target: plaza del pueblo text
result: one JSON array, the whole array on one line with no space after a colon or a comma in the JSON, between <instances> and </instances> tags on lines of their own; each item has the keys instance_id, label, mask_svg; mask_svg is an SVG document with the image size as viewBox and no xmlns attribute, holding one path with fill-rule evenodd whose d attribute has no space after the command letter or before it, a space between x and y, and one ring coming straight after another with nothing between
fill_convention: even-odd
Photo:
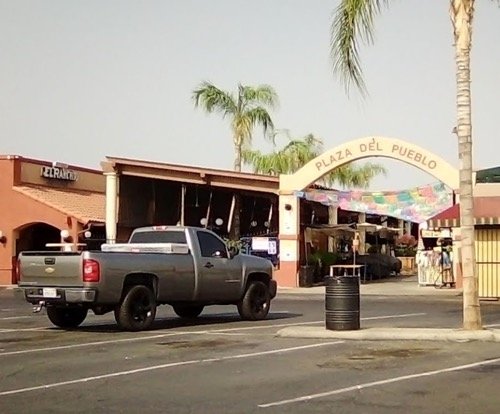
<instances>
[{"instance_id":1,"label":"plaza del pueblo text","mask_svg":"<svg viewBox=\"0 0 500 414\"><path fill-rule=\"evenodd\" d=\"M315 166L319 172L325 169L330 169L336 165L341 165L354 160L361 158L373 156L381 156L398 159L402 161L409 162L425 170L434 170L437 166L437 162L429 156L408 146L397 144L390 144L390 150L381 142L374 139L373 140L354 146L350 146L331 151L329 155L323 156L320 160L315 162Z\"/></svg>"}]
</instances>

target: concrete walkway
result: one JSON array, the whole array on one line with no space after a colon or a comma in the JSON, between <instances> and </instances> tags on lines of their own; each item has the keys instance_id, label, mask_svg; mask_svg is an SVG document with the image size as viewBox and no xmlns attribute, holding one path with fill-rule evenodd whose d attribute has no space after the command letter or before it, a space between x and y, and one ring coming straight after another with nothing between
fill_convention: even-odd
<instances>
[{"instance_id":1,"label":"concrete walkway","mask_svg":"<svg viewBox=\"0 0 500 414\"><path fill-rule=\"evenodd\" d=\"M479 341L500 342L500 329L485 329L477 331L469 331L458 329L412 328L392 328L388 327L372 328L362 328L358 330L344 331L327 330L324 326L298 326L285 327L276 334L281 337L296 338L336 339L374 341L381 340L391 340L454 341L458 342ZM418 280L416 276L402 276L378 281L368 282L360 285L360 296L370 295L385 296L400 296L451 297L462 298L462 289L456 289L447 287L423 286L418 286ZM318 295L325 296L325 286L316 286L309 288L279 288L278 293L281 297L290 295L299 296Z\"/></svg>"},{"instance_id":2,"label":"concrete walkway","mask_svg":"<svg viewBox=\"0 0 500 414\"><path fill-rule=\"evenodd\" d=\"M462 297L462 289L434 286L420 286L416 275L409 276L401 276L388 278L375 281L369 281L360 285L360 295L395 296L453 296ZM307 288L278 288L278 294L289 295L325 295L325 286L315 286Z\"/></svg>"}]
</instances>

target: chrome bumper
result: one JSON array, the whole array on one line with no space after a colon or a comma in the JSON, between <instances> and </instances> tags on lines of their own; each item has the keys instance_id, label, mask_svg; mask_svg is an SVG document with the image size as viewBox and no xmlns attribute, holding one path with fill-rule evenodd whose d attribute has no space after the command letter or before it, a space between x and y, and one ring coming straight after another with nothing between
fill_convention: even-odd
<instances>
[{"instance_id":1,"label":"chrome bumper","mask_svg":"<svg viewBox=\"0 0 500 414\"><path fill-rule=\"evenodd\" d=\"M30 287L28 288L24 288L25 297L27 301L33 303L43 301L50 303L87 303L94 302L96 297L96 290L84 288L47 288L50 289L55 289L56 293L55 295L51 294L47 296L47 291L42 287Z\"/></svg>"}]
</instances>

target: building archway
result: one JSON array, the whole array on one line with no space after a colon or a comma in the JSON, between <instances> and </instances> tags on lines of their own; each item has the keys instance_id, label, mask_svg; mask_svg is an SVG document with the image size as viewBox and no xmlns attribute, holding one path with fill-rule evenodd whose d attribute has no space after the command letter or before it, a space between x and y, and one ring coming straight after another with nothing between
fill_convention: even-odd
<instances>
[{"instance_id":1,"label":"building archway","mask_svg":"<svg viewBox=\"0 0 500 414\"><path fill-rule=\"evenodd\" d=\"M46 243L60 243L61 239L60 233L60 229L46 223L38 222L25 225L15 230L16 240L15 252L16 258L22 251L35 250L42 251L51 249L46 247Z\"/></svg>"},{"instance_id":2,"label":"building archway","mask_svg":"<svg viewBox=\"0 0 500 414\"><path fill-rule=\"evenodd\" d=\"M399 139L376 136L369 136L350 141L330 149L309 162L294 174L286 174L280 175L279 188L279 208L280 268L277 274L278 284L282 286L294 287L298 286L297 274L299 261L300 204L295 192L303 190L316 181L333 170L347 163L365 158L376 157L392 158L406 163L422 170L433 176L453 190L457 190L459 186L459 171L441 157L427 150L416 145Z\"/></svg>"}]
</instances>

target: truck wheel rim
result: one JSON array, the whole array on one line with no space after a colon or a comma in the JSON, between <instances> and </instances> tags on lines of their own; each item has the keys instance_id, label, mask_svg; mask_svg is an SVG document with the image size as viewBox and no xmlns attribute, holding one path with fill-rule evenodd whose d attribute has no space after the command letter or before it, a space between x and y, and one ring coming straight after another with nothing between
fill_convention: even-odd
<instances>
[{"instance_id":1,"label":"truck wheel rim","mask_svg":"<svg viewBox=\"0 0 500 414\"><path fill-rule=\"evenodd\" d=\"M265 288L260 286L256 289L254 296L253 305L254 311L255 313L259 313L266 310L267 306L267 292Z\"/></svg>"},{"instance_id":2,"label":"truck wheel rim","mask_svg":"<svg viewBox=\"0 0 500 414\"><path fill-rule=\"evenodd\" d=\"M151 315L152 309L152 304L149 295L146 293L141 293L138 297L134 304L132 308L132 314L135 321L142 323Z\"/></svg>"}]
</instances>

